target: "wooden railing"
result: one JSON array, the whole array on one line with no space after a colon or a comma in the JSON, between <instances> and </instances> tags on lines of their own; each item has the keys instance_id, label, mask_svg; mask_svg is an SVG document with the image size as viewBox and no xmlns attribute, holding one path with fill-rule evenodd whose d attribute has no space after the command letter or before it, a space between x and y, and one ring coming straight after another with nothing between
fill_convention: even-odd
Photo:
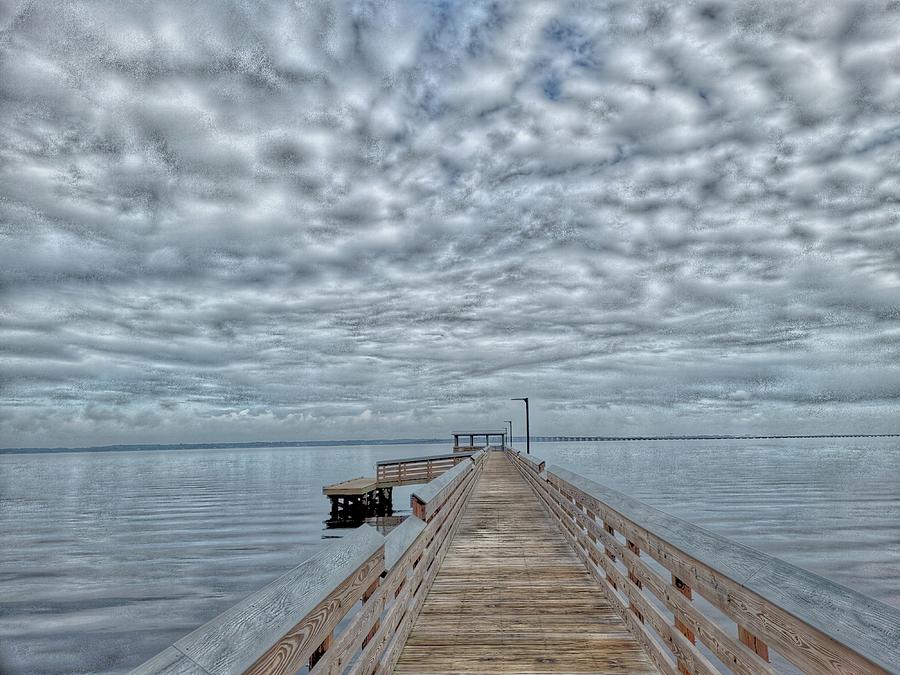
<instances>
[{"instance_id":1,"label":"wooden railing","mask_svg":"<svg viewBox=\"0 0 900 675\"><path fill-rule=\"evenodd\" d=\"M873 673L900 672L900 610L896 609L788 563L688 523L558 466L545 468L539 459L511 452L507 455L534 489L588 568L662 673L777 673L769 658L779 654L791 664L809 673Z\"/></svg>"},{"instance_id":2,"label":"wooden railing","mask_svg":"<svg viewBox=\"0 0 900 675\"><path fill-rule=\"evenodd\" d=\"M482 469L485 454L476 453L452 469L452 476L417 496L413 508L426 517L412 516L385 537L365 524L182 639L132 672L136 674L223 675L242 673L292 674L308 664L311 675L349 673L366 675L391 672L442 561L459 521L458 516Z\"/></svg>"},{"instance_id":3,"label":"wooden railing","mask_svg":"<svg viewBox=\"0 0 900 675\"><path fill-rule=\"evenodd\" d=\"M396 486L425 483L430 481L472 456L474 452L458 453L379 461L376 466L376 479L379 487Z\"/></svg>"}]
</instances>

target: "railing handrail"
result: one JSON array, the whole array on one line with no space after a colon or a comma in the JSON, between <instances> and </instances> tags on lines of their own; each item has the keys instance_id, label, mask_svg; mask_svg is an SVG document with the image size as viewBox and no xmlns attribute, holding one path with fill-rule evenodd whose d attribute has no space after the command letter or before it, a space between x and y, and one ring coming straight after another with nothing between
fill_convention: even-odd
<instances>
[{"instance_id":1,"label":"railing handrail","mask_svg":"<svg viewBox=\"0 0 900 675\"><path fill-rule=\"evenodd\" d=\"M627 586L639 578L640 554L645 553L669 570L688 590L692 587L754 637L771 646L795 665L821 672L900 672L900 610L780 559L690 523L554 464L538 474L533 461L512 453L521 466L527 468L535 485L547 484L563 493L569 503L562 509L588 534L580 543L598 542L604 545L614 562L617 553L631 577L623 577ZM624 594L630 599L643 588L637 583ZM613 531L621 532L627 540L627 546L614 538ZM611 561L599 558L605 571ZM602 528L593 518L603 520ZM644 578L653 583L652 574Z\"/></svg>"},{"instance_id":2,"label":"railing handrail","mask_svg":"<svg viewBox=\"0 0 900 675\"><path fill-rule=\"evenodd\" d=\"M433 489L429 501L431 516L452 499L452 503L429 523L411 515L385 537L365 524L324 548L270 584L248 596L132 671L132 674L227 675L242 673L296 672L314 653L327 653L333 630L359 600L378 594L379 601L367 603L335 640L344 648L360 651L359 641L340 638L352 629L351 639L362 629L363 655L369 659L382 657L382 651L397 647L394 634L388 632L387 619L395 626L411 621L432 580L455 523L453 519L471 488L481 461L464 461L455 466L457 481L445 481ZM426 547L430 550L428 563L413 573ZM329 656L331 663L326 670L321 664L311 672L332 672L336 657ZM379 579L392 579L391 589L379 589ZM366 633L378 630L378 645L367 645L375 636ZM389 605L391 611L379 622L380 613ZM396 605L402 598L408 605Z\"/></svg>"},{"instance_id":3,"label":"railing handrail","mask_svg":"<svg viewBox=\"0 0 900 675\"><path fill-rule=\"evenodd\" d=\"M408 550L416 539L426 527L425 523L415 516L406 517L403 522L386 535L384 543L385 551L385 569L390 571Z\"/></svg>"},{"instance_id":4,"label":"railing handrail","mask_svg":"<svg viewBox=\"0 0 900 675\"><path fill-rule=\"evenodd\" d=\"M362 525L343 538L331 544L277 579L242 600L174 643L173 649L205 673L241 673L246 671L276 643L305 620L348 579L352 579L362 570L357 586L363 584L359 595L384 569L384 537L369 525ZM311 653L343 616L333 615L327 619L312 622L313 626L297 649ZM132 673L170 672L169 668L157 669L152 659Z\"/></svg>"},{"instance_id":5,"label":"railing handrail","mask_svg":"<svg viewBox=\"0 0 900 675\"><path fill-rule=\"evenodd\" d=\"M436 508L435 503L439 494L461 476L471 470L476 462L482 457L483 450L472 454L469 458L473 462L460 462L430 482L415 489L412 494L412 499L427 507L427 512L429 516Z\"/></svg>"},{"instance_id":6,"label":"railing handrail","mask_svg":"<svg viewBox=\"0 0 900 675\"><path fill-rule=\"evenodd\" d=\"M449 453L445 454L414 457L408 457L395 459L381 460L376 462L376 466L380 466L397 464L439 460L456 459L461 457L465 458L475 454L475 450L471 452Z\"/></svg>"},{"instance_id":7,"label":"railing handrail","mask_svg":"<svg viewBox=\"0 0 900 675\"><path fill-rule=\"evenodd\" d=\"M515 452L519 459L529 464L536 473L541 473L544 469L546 464L545 460L542 459L533 454L522 454L520 450Z\"/></svg>"},{"instance_id":8,"label":"railing handrail","mask_svg":"<svg viewBox=\"0 0 900 675\"><path fill-rule=\"evenodd\" d=\"M777 608L874 664L887 670L900 672L900 610L793 564L690 523L556 465L552 465L546 469L548 475L562 480L605 505L621 517L642 528L648 533L676 549L685 556L733 582L756 598ZM775 642L775 631L763 629L761 637Z\"/></svg>"}]
</instances>

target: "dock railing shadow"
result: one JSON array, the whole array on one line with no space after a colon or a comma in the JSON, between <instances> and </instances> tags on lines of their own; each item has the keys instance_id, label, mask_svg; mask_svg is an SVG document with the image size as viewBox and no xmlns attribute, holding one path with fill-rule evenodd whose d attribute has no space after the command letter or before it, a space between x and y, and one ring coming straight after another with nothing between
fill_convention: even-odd
<instances>
[{"instance_id":1,"label":"dock railing shadow","mask_svg":"<svg viewBox=\"0 0 900 675\"><path fill-rule=\"evenodd\" d=\"M486 453L479 450L430 483L415 491L412 500L414 514L386 536L364 524L257 592L250 595L131 672L135 674L225 675L241 673L292 674L308 666L310 675L346 673L370 674L391 672L434 579L459 522L458 517L483 468Z\"/></svg>"}]
</instances>

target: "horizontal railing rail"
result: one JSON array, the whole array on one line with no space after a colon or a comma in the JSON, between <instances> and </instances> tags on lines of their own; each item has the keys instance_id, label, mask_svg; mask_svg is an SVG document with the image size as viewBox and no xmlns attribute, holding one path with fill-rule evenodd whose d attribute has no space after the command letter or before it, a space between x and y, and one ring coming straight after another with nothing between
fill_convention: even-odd
<instances>
[{"instance_id":1,"label":"horizontal railing rail","mask_svg":"<svg viewBox=\"0 0 900 675\"><path fill-rule=\"evenodd\" d=\"M900 611L817 575L679 519L561 467L546 466L536 458L508 452L510 458L557 521L562 531L662 673L776 673L770 658L770 649L798 668L811 673L873 673L900 672ZM700 602L695 602L695 593L720 613L716 617ZM723 619L735 625L733 632L722 628Z\"/></svg>"},{"instance_id":2,"label":"horizontal railing rail","mask_svg":"<svg viewBox=\"0 0 900 675\"><path fill-rule=\"evenodd\" d=\"M526 464L533 471L537 473L543 472L545 467L545 461L533 455L527 454L521 454L517 452L516 455L520 461Z\"/></svg>"},{"instance_id":3,"label":"horizontal railing rail","mask_svg":"<svg viewBox=\"0 0 900 675\"><path fill-rule=\"evenodd\" d=\"M135 674L226 675L241 673L289 674L309 665L310 675L351 673L365 675L391 672L442 561L459 521L458 517L482 469L484 456L474 456L454 468L454 477L424 495L424 518L412 515L385 537L364 524L262 589L249 596L131 672Z\"/></svg>"},{"instance_id":4,"label":"horizontal railing rail","mask_svg":"<svg viewBox=\"0 0 900 675\"><path fill-rule=\"evenodd\" d=\"M467 454L463 453L448 453L433 455L426 455L413 457L409 457L381 460L377 461L375 466L384 466L401 463L412 463L437 460L452 459L460 459L475 454L476 450Z\"/></svg>"},{"instance_id":5,"label":"horizontal railing rail","mask_svg":"<svg viewBox=\"0 0 900 675\"><path fill-rule=\"evenodd\" d=\"M412 493L411 500L412 511L414 515L424 520L430 520L441 507L443 502L435 497L447 490L453 491L464 478L472 465L481 466L486 456L485 450L481 450L469 456L470 462L461 462L434 480L418 488Z\"/></svg>"},{"instance_id":6,"label":"horizontal railing rail","mask_svg":"<svg viewBox=\"0 0 900 675\"><path fill-rule=\"evenodd\" d=\"M381 461L376 464L376 479L379 487L408 485L428 482L439 476L456 465L472 456L474 452L468 453L458 453Z\"/></svg>"},{"instance_id":7,"label":"horizontal railing rail","mask_svg":"<svg viewBox=\"0 0 900 675\"><path fill-rule=\"evenodd\" d=\"M463 446L453 446L453 453L471 453L479 451L487 447L483 445L472 446L467 445Z\"/></svg>"}]
</instances>

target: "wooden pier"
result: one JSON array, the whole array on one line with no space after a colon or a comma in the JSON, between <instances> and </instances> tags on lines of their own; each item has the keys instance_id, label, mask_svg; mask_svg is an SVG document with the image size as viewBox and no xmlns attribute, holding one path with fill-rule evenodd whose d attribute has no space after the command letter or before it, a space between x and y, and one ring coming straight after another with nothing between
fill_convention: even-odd
<instances>
[{"instance_id":1,"label":"wooden pier","mask_svg":"<svg viewBox=\"0 0 900 675\"><path fill-rule=\"evenodd\" d=\"M308 667L310 674L435 673L700 673L900 673L900 611L814 574L673 517L568 470L510 450L478 450L413 492L412 515L385 536L364 524L140 666L134 673L183 675L286 674Z\"/></svg>"},{"instance_id":2,"label":"wooden pier","mask_svg":"<svg viewBox=\"0 0 900 675\"><path fill-rule=\"evenodd\" d=\"M426 483L438 477L472 455L474 452L455 452L450 454L434 455L379 461L376 465L376 477L359 477L323 487L323 493L331 500L331 510L328 525L332 527L347 526L358 526L367 518L392 515L392 487Z\"/></svg>"},{"instance_id":3,"label":"wooden pier","mask_svg":"<svg viewBox=\"0 0 900 675\"><path fill-rule=\"evenodd\" d=\"M404 647L395 672L416 674L469 672L538 673L656 672L641 646L602 593L598 593L595 582L532 493L530 487L502 453L489 454L482 477L476 485L447 554Z\"/></svg>"}]
</instances>

